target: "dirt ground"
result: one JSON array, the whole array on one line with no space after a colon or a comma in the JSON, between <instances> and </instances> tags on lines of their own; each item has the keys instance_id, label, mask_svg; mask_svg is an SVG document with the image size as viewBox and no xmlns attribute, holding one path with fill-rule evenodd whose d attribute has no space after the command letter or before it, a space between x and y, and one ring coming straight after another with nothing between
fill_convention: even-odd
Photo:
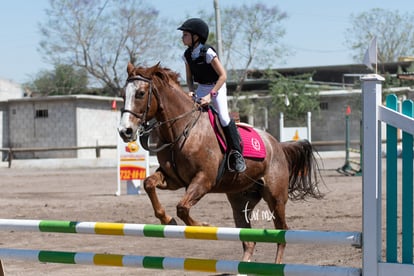
<instances>
[{"instance_id":1,"label":"dirt ground","mask_svg":"<svg viewBox=\"0 0 414 276\"><path fill-rule=\"evenodd\" d=\"M151 224L160 224L154 216L150 202L146 195L129 195L115 196L117 177L117 168L51 169L36 169L0 168L0 218L39 219L56 220L121 222ZM20 248L82 252L141 255L212 259L240 260L242 253L241 243L232 241L214 241L107 236L72 234L10 232L0 232L1 241L0 246L6 248ZM334 170L344 164L344 158L323 160L322 175L326 185L320 187L326 195L323 200L311 200L304 202L289 202L287 208L287 221L291 229L346 231L361 231L362 217L361 213L362 199L361 177L342 176ZM36 263L26 263L22 261L4 260L5 275L60 275L64 276L85 275L209 275L206 273L153 270L134 268ZM361 267L361 249L345 246L288 244L285 252L284 263ZM209 194L192 209L192 215L215 226L224 227L234 227L230 207L224 194ZM274 262L276 244L258 243L253 261L262 262ZM175 215L175 206L185 190L176 191L159 191L160 198L169 213ZM264 219L258 219L252 222L255 228L272 228L272 223ZM258 205L257 210L264 212L267 208L263 201Z\"/></svg>"}]
</instances>

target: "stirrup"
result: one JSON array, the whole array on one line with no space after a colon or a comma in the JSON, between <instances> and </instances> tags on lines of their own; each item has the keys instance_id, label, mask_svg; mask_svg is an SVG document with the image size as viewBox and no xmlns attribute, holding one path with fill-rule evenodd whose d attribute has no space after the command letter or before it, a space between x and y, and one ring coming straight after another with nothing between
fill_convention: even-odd
<instances>
[{"instance_id":1,"label":"stirrup","mask_svg":"<svg viewBox=\"0 0 414 276\"><path fill-rule=\"evenodd\" d=\"M246 165L243 157L240 152L239 152L235 150L231 150L228 155L227 160L227 166L229 171L231 172L235 172L240 173L245 171L246 169Z\"/></svg>"}]
</instances>

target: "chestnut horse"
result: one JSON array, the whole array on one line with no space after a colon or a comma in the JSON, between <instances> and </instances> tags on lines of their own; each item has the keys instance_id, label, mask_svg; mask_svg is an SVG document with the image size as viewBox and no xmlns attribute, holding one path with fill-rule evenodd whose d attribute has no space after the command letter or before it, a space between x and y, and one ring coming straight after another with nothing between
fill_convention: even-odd
<instances>
[{"instance_id":1,"label":"chestnut horse","mask_svg":"<svg viewBox=\"0 0 414 276\"><path fill-rule=\"evenodd\" d=\"M175 218L167 214L156 193L156 188L174 190L185 187L185 194L176 207L176 215L188 226L207 226L207 223L197 221L190 216L190 210L206 193L225 193L231 205L236 228L251 228L250 221L244 218L249 217L255 206L261 199L265 200L273 216L273 222L276 229L288 229L285 216L285 206L288 199L303 199L308 197L321 198L322 196L318 188L319 170L311 144L306 140L294 142L279 142L267 132L256 129L263 140L267 154L263 160L246 158L247 170L241 174L227 171L219 175L219 169L224 156L211 125L207 112L183 91L178 80L178 74L158 64L152 67L134 67L130 62L127 67L128 79L121 93L124 100L124 106L118 131L124 142L136 141L138 134L151 133L157 137L157 156L159 164L158 169L144 180L144 188L151 201L155 215L162 224L176 224ZM250 261L255 246L255 242L243 242L243 261ZM286 244L277 244L275 263L281 263Z\"/></svg>"}]
</instances>

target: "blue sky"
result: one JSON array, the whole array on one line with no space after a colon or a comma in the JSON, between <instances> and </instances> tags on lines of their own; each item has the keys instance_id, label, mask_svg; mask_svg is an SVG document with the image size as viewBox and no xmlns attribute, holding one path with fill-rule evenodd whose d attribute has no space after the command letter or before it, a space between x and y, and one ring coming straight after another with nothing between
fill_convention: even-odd
<instances>
[{"instance_id":1,"label":"blue sky","mask_svg":"<svg viewBox=\"0 0 414 276\"><path fill-rule=\"evenodd\" d=\"M391 1L379 0L375 1L367 0L330 1L322 0L287 0L283 1L267 0L260 1L272 5L276 5L283 11L287 12L288 18L284 23L287 32L282 42L294 51L294 55L288 57L279 64L275 64L274 68L287 67L302 67L320 65L337 65L354 63L351 57L351 53L344 45L344 32L349 25L350 15L355 14L375 8L380 8L405 12L414 12L414 6L410 0L397 0ZM48 0L0 0L0 79L8 79L20 83L30 81L40 70L50 70L51 66L43 62L37 50L40 39L38 23L46 21L44 11L48 6ZM180 19L197 14L200 9L214 10L213 0L178 0L174 1L166 0L148 0L154 7L160 11L161 17L165 18ZM253 2L253 0L218 0L221 8L234 5ZM177 31L177 41L181 34Z\"/></svg>"}]
</instances>

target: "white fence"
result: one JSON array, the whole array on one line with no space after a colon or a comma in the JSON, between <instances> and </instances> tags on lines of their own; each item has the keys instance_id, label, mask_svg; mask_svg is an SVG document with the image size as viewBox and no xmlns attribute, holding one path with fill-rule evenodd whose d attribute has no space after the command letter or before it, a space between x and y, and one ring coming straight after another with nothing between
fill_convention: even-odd
<instances>
[{"instance_id":1,"label":"white fence","mask_svg":"<svg viewBox=\"0 0 414 276\"><path fill-rule=\"evenodd\" d=\"M395 259L392 263L382 256L384 250L387 254L387 246L383 246L383 237L382 230L385 228L387 232L390 225L387 221L387 227L384 227L382 209L384 198L389 202L391 200L382 190L382 176L383 172L381 156L381 144L382 122L399 129L408 134L411 146L414 132L414 119L387 108L382 105L382 82L384 79L378 75L368 75L362 78L363 84L363 200L363 276L379 275L384 276L388 275L409 276L414 275L414 267L412 255L413 250L412 241L412 205L413 193L408 195L408 201L411 201L411 216L409 212L408 221L411 221L411 226L407 229L411 229L411 233L402 233L402 236L406 235L411 238L411 244L405 244L402 241L402 248L406 247L411 255L410 260L399 262L395 255ZM410 186L412 192L412 174L413 160L412 155L413 147L407 149L411 156L411 160L407 160L411 165L411 181ZM394 169L395 179L397 179L397 160L395 156L394 163L390 168ZM395 225L391 227L395 228L395 236L397 236L397 216L395 213ZM403 221L404 209L402 215L399 219ZM396 202L402 200L395 197ZM395 253L397 250L397 246L395 246ZM391 183L396 186L398 183ZM391 169L387 166L386 170ZM388 158L389 152L386 153ZM404 171L402 175L404 179ZM402 254L404 259L404 252Z\"/></svg>"}]
</instances>

